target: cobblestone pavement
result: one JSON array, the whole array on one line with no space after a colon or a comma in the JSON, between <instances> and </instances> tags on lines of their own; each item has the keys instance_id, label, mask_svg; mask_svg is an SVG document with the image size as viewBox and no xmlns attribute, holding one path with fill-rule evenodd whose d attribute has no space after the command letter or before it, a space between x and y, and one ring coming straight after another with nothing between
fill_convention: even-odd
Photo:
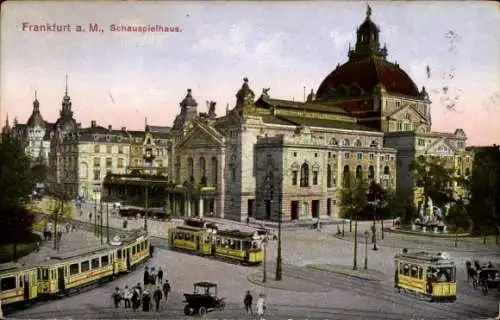
<instances>
[{"instance_id":1,"label":"cobblestone pavement","mask_svg":"<svg viewBox=\"0 0 500 320\"><path fill-rule=\"evenodd\" d=\"M246 290L250 290L254 297L261 293L265 293L268 307L266 319L422 319L465 319L490 317L496 314L498 306L497 297L491 296L471 295L461 290L458 300L454 303L431 303L409 295L397 294L390 283L378 283L291 265L283 265L283 280L300 285L304 281L314 284L319 289L313 292L298 292L264 287L250 283L247 279L251 275L260 272L262 267L246 267L206 258L157 248L156 254L148 265L163 268L172 285L172 291L168 301L159 312L145 313L141 311L136 313L122 308L114 309L111 296L115 287L130 286L142 281L142 267L135 271L112 282L77 295L37 305L27 310L20 311L7 318L32 319L62 318L81 319L122 319L126 318L145 319L161 318L176 319L186 318L183 314L183 292L192 292L192 283L198 281L211 281L219 284L219 296L226 297L227 309L209 314L207 318L220 319L247 319L241 303ZM272 261L268 261L269 271L276 267ZM161 243L156 244L161 248Z\"/></svg>"}]
</instances>

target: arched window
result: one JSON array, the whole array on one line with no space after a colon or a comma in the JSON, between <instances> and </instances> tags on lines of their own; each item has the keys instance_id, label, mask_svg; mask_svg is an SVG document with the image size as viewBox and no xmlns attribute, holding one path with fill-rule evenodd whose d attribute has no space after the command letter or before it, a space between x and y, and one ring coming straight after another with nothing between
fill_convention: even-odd
<instances>
[{"instance_id":1,"label":"arched window","mask_svg":"<svg viewBox=\"0 0 500 320\"><path fill-rule=\"evenodd\" d=\"M330 145L332 145L337 146L338 144L337 140L334 138L333 137L330 141Z\"/></svg>"},{"instance_id":2,"label":"arched window","mask_svg":"<svg viewBox=\"0 0 500 320\"><path fill-rule=\"evenodd\" d=\"M370 165L368 169L368 178L370 179L374 179L375 172L374 171L374 166L372 165Z\"/></svg>"},{"instance_id":3,"label":"arched window","mask_svg":"<svg viewBox=\"0 0 500 320\"><path fill-rule=\"evenodd\" d=\"M206 162L204 158L205 157L200 157L199 161L200 171L200 178L202 178L206 176Z\"/></svg>"},{"instance_id":4,"label":"arched window","mask_svg":"<svg viewBox=\"0 0 500 320\"><path fill-rule=\"evenodd\" d=\"M470 168L466 168L465 170L465 174L466 176L470 176Z\"/></svg>"},{"instance_id":5,"label":"arched window","mask_svg":"<svg viewBox=\"0 0 500 320\"><path fill-rule=\"evenodd\" d=\"M350 141L348 139L344 139L343 142L343 146L350 146Z\"/></svg>"},{"instance_id":6,"label":"arched window","mask_svg":"<svg viewBox=\"0 0 500 320\"><path fill-rule=\"evenodd\" d=\"M88 164L84 162L80 163L80 178L85 179L89 178L88 177Z\"/></svg>"},{"instance_id":7,"label":"arched window","mask_svg":"<svg viewBox=\"0 0 500 320\"><path fill-rule=\"evenodd\" d=\"M309 167L307 163L305 163L301 166L300 185L302 187L308 187L309 185Z\"/></svg>"},{"instance_id":8,"label":"arched window","mask_svg":"<svg viewBox=\"0 0 500 320\"><path fill-rule=\"evenodd\" d=\"M359 164L356 168L356 179L358 180L362 179L363 175L363 172L361 164L360 166Z\"/></svg>"},{"instance_id":9,"label":"arched window","mask_svg":"<svg viewBox=\"0 0 500 320\"><path fill-rule=\"evenodd\" d=\"M212 183L214 186L217 185L218 175L218 162L216 157L212 157L211 162Z\"/></svg>"},{"instance_id":10,"label":"arched window","mask_svg":"<svg viewBox=\"0 0 500 320\"><path fill-rule=\"evenodd\" d=\"M377 147L377 142L374 140L372 140L370 144L370 147Z\"/></svg>"},{"instance_id":11,"label":"arched window","mask_svg":"<svg viewBox=\"0 0 500 320\"><path fill-rule=\"evenodd\" d=\"M350 186L350 169L348 165L346 165L344 166L343 175L343 179L342 184L344 188L349 188Z\"/></svg>"},{"instance_id":12,"label":"arched window","mask_svg":"<svg viewBox=\"0 0 500 320\"><path fill-rule=\"evenodd\" d=\"M190 182L194 182L194 163L192 158L188 158L188 172L189 180Z\"/></svg>"},{"instance_id":13,"label":"arched window","mask_svg":"<svg viewBox=\"0 0 500 320\"><path fill-rule=\"evenodd\" d=\"M384 169L384 175L390 175L390 171L389 166L385 166Z\"/></svg>"},{"instance_id":14,"label":"arched window","mask_svg":"<svg viewBox=\"0 0 500 320\"><path fill-rule=\"evenodd\" d=\"M360 139L357 139L355 142L355 146L357 147L361 147L362 145L362 143Z\"/></svg>"},{"instance_id":15,"label":"arched window","mask_svg":"<svg viewBox=\"0 0 500 320\"><path fill-rule=\"evenodd\" d=\"M331 188L332 186L332 169L330 164L328 164L327 167L327 188Z\"/></svg>"}]
</instances>

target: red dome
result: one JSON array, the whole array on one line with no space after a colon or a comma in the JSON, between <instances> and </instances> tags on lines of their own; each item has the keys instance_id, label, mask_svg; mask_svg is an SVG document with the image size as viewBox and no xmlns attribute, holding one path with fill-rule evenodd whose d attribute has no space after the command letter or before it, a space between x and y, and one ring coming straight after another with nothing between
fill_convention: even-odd
<instances>
[{"instance_id":1,"label":"red dome","mask_svg":"<svg viewBox=\"0 0 500 320\"><path fill-rule=\"evenodd\" d=\"M420 97L417 87L413 81L404 70L400 69L399 65L391 63L382 58L375 57L371 57L360 60L352 60L335 69L326 77L318 88L317 95L317 100L329 100L337 98L339 89L345 91L354 87L358 90L352 90L359 93L359 88L366 94L371 94L377 84L381 84L387 92L415 97Z\"/></svg>"}]
</instances>

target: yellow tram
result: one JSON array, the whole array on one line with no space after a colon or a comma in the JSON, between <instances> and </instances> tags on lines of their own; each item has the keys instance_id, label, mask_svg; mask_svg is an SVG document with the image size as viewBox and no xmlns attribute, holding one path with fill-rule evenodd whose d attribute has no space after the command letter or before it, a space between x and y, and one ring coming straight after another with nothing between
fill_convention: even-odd
<instances>
[{"instance_id":1,"label":"yellow tram","mask_svg":"<svg viewBox=\"0 0 500 320\"><path fill-rule=\"evenodd\" d=\"M456 283L456 267L454 262L444 253L431 254L430 252L420 252L396 254L395 259L395 287L401 292L411 292L423 295L427 297L432 301L455 301L457 292Z\"/></svg>"},{"instance_id":2,"label":"yellow tram","mask_svg":"<svg viewBox=\"0 0 500 320\"><path fill-rule=\"evenodd\" d=\"M228 260L238 261L245 264L260 264L263 259L263 253L259 240L254 238L254 233L235 230L217 230L216 225L209 225L199 221L197 222L193 219L188 219L185 225L169 229L169 244L171 248L192 252L202 255L210 255L222 258Z\"/></svg>"},{"instance_id":3,"label":"yellow tram","mask_svg":"<svg viewBox=\"0 0 500 320\"><path fill-rule=\"evenodd\" d=\"M3 306L12 307L19 304L26 304L40 297L48 297L66 294L92 284L109 280L124 272L128 272L135 266L149 258L150 252L150 242L147 234L141 232L129 234L124 240L111 242L111 245L91 251L80 252L76 251L69 254L54 256L37 266L23 266L11 263L0 265L0 300Z\"/></svg>"}]
</instances>

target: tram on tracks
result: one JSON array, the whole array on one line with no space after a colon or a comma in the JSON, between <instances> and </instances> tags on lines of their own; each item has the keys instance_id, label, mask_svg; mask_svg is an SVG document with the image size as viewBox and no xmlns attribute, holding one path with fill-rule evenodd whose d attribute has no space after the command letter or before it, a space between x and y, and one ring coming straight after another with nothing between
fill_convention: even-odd
<instances>
[{"instance_id":1,"label":"tram on tracks","mask_svg":"<svg viewBox=\"0 0 500 320\"><path fill-rule=\"evenodd\" d=\"M26 266L15 263L0 264L0 299L3 309L8 311L20 307L27 307L32 303L41 299L45 300L77 292L87 286L108 281L124 273L128 273L138 265L146 261L150 256L150 240L148 235L142 231L128 234L124 239L114 239L111 244L94 250L81 252L77 251L67 254L53 256L36 266Z\"/></svg>"},{"instance_id":2,"label":"tram on tracks","mask_svg":"<svg viewBox=\"0 0 500 320\"><path fill-rule=\"evenodd\" d=\"M396 254L395 259L395 287L398 291L403 293L410 292L426 297L431 301L455 301L457 293L456 274L456 267L454 261L450 259L446 253L437 253L435 254L423 251L410 253L405 251L401 254Z\"/></svg>"},{"instance_id":3,"label":"tram on tracks","mask_svg":"<svg viewBox=\"0 0 500 320\"><path fill-rule=\"evenodd\" d=\"M260 238L251 232L245 232L238 230L219 230L215 224L208 223L202 220L194 219L187 219L184 225L169 229L168 235L170 248L194 253L205 256L213 256L225 260L236 262L247 265L257 265L263 262L263 253L261 245Z\"/></svg>"}]
</instances>

